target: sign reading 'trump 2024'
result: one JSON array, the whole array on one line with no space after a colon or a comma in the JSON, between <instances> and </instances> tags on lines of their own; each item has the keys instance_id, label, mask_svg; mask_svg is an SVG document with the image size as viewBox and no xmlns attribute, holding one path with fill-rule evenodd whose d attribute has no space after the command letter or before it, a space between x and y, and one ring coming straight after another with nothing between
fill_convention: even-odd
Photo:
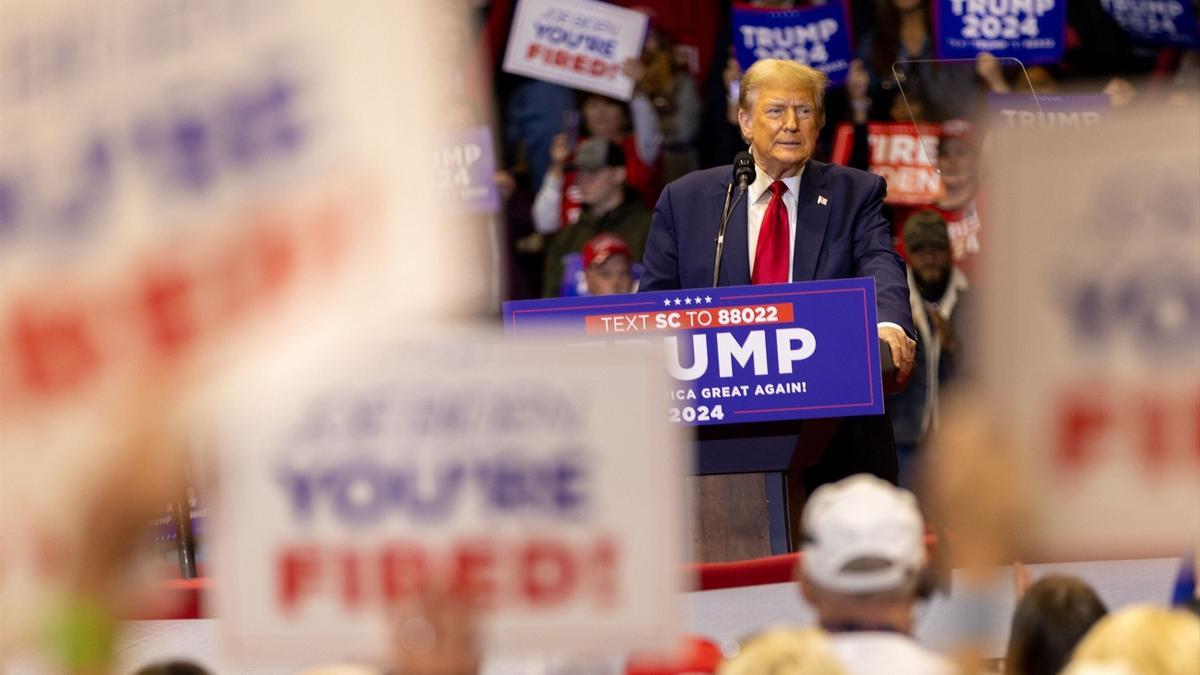
<instances>
[{"instance_id":1,"label":"sign reading 'trump 2024'","mask_svg":"<svg viewBox=\"0 0 1200 675\"><path fill-rule=\"evenodd\" d=\"M505 327L510 334L523 335L548 329L589 339L665 339L667 369L676 382L668 394L670 421L690 425L724 424L809 418L883 414L883 399L879 360L874 279L861 278L788 284L697 289L609 296L507 302L504 306Z\"/></svg>"},{"instance_id":2,"label":"sign reading 'trump 2024'","mask_svg":"<svg viewBox=\"0 0 1200 675\"><path fill-rule=\"evenodd\" d=\"M937 37L937 53L940 58L974 58L981 52L988 52L998 57L1014 57L1027 64L1058 62L1061 58L1066 44L1066 2L1062 0L939 0L933 4L935 30Z\"/></svg>"}]
</instances>

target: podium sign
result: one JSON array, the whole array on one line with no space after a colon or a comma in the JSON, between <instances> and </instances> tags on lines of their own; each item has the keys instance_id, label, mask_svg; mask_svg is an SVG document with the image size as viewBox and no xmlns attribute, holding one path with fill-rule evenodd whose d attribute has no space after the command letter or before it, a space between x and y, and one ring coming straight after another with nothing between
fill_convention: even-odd
<instances>
[{"instance_id":1,"label":"podium sign","mask_svg":"<svg viewBox=\"0 0 1200 675\"><path fill-rule=\"evenodd\" d=\"M883 414L883 399L879 360L874 279L857 279L641 293L637 294L507 302L504 306L505 328L513 336L551 331L588 340L664 339L666 346L666 369L676 383L667 394L669 421L686 425L708 425Z\"/></svg>"}]
</instances>

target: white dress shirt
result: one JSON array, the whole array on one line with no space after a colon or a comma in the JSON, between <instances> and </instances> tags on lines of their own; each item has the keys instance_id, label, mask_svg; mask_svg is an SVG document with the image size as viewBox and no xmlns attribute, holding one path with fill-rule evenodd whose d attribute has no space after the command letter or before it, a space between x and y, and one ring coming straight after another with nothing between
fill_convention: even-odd
<instances>
[{"instance_id":1,"label":"white dress shirt","mask_svg":"<svg viewBox=\"0 0 1200 675\"><path fill-rule=\"evenodd\" d=\"M755 262L759 235L767 208L773 195L769 189L775 180L756 162L756 178L747 188L747 233L749 264L752 276ZM789 237L788 282L793 282L798 205L798 190L804 174L806 164L795 177L781 179L787 188L782 197L788 215ZM891 326L903 331L902 327L893 322L879 322L878 327Z\"/></svg>"}]
</instances>

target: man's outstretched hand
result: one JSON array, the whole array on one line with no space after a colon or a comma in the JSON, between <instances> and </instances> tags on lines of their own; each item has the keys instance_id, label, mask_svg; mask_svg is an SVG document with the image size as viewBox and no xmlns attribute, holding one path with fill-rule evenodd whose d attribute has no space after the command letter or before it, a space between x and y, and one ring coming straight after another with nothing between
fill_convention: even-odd
<instances>
[{"instance_id":1,"label":"man's outstretched hand","mask_svg":"<svg viewBox=\"0 0 1200 675\"><path fill-rule=\"evenodd\" d=\"M880 326L879 331L879 338L887 343L891 352L893 363L897 371L897 382L902 384L908 380L914 363L916 347L916 342L908 337L901 329L893 326Z\"/></svg>"}]
</instances>

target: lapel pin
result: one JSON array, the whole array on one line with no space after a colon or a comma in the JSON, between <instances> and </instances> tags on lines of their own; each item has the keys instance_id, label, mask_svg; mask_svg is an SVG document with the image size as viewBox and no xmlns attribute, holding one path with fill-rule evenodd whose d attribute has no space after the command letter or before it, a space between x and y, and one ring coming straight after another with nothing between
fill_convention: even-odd
<instances>
[{"instance_id":1,"label":"lapel pin","mask_svg":"<svg viewBox=\"0 0 1200 675\"><path fill-rule=\"evenodd\" d=\"M826 197L822 195L818 195L817 200L817 204L820 205L827 205L828 201Z\"/></svg>"}]
</instances>

